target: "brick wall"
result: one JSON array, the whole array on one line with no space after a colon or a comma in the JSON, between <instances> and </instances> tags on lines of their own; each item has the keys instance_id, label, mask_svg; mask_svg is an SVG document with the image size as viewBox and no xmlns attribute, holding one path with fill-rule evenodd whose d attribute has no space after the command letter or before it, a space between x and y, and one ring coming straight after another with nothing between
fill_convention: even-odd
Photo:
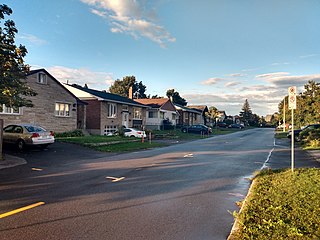
<instances>
[{"instance_id":1,"label":"brick wall","mask_svg":"<svg viewBox=\"0 0 320 240\"><path fill-rule=\"evenodd\" d=\"M34 90L38 93L36 97L27 97L33 101L34 107L32 108L23 107L22 112L18 115L0 114L0 118L4 119L4 125L14 124L21 123L28 123L37 124L42 126L48 130L52 130L56 132L60 132L69 131L76 129L77 125L77 107L76 100L67 90L48 75L47 76L47 84L43 84L37 83L37 79L38 73L34 73L36 74L29 75L27 79L27 84ZM55 102L66 103L71 104L70 116L66 117L58 116L55 115Z\"/></svg>"}]
</instances>

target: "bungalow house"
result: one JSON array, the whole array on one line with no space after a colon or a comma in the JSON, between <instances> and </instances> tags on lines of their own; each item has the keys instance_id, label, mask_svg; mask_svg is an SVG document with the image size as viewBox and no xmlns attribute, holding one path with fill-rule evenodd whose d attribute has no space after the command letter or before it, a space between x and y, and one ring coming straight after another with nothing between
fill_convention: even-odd
<instances>
[{"instance_id":1,"label":"bungalow house","mask_svg":"<svg viewBox=\"0 0 320 240\"><path fill-rule=\"evenodd\" d=\"M218 111L217 117L218 119L217 118L218 122L222 122L225 121L225 120L227 116L225 111Z\"/></svg>"},{"instance_id":2,"label":"bungalow house","mask_svg":"<svg viewBox=\"0 0 320 240\"><path fill-rule=\"evenodd\" d=\"M37 93L37 96L27 97L28 99L32 100L34 107L15 107L11 108L4 105L0 106L0 116L4 121L4 126L11 124L18 124L25 123L36 124L53 131L58 132L63 132L77 129L77 108L80 107L85 113L85 104L81 101L49 73L44 69L39 69L37 70L33 70L28 73L26 80L27 85Z\"/></svg>"},{"instance_id":3,"label":"bungalow house","mask_svg":"<svg viewBox=\"0 0 320 240\"><path fill-rule=\"evenodd\" d=\"M80 86L75 84L71 85L65 84L66 87L77 97L88 104L85 118L86 120L86 128L89 133L100 135L107 135L116 131L121 126L127 127L144 128L146 123L146 112L148 107L132 99L115 94L113 94L103 91L96 90Z\"/></svg>"},{"instance_id":4,"label":"bungalow house","mask_svg":"<svg viewBox=\"0 0 320 240\"><path fill-rule=\"evenodd\" d=\"M193 109L197 111L201 114L202 118L201 121L202 121L201 123L206 125L210 123L211 121L207 114L208 114L209 110L208 112L208 107L205 105L189 105L186 107Z\"/></svg>"},{"instance_id":5,"label":"bungalow house","mask_svg":"<svg viewBox=\"0 0 320 240\"><path fill-rule=\"evenodd\" d=\"M179 114L177 119L176 122L177 126L187 126L197 124L203 124L203 120L201 112L198 110L179 105L179 104L174 103L174 105L176 109Z\"/></svg>"},{"instance_id":6,"label":"bungalow house","mask_svg":"<svg viewBox=\"0 0 320 240\"><path fill-rule=\"evenodd\" d=\"M165 126L165 124L170 124L174 126L176 125L177 112L175 107L169 98L158 98L156 99L135 99L135 101L148 106L151 107L147 110L146 123L146 128L148 129L155 130L153 129L159 130L163 129Z\"/></svg>"}]
</instances>

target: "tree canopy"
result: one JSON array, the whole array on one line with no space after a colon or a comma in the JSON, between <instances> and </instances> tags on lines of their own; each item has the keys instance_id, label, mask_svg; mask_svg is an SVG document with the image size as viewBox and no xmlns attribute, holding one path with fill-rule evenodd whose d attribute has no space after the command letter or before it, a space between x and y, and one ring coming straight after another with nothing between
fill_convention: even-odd
<instances>
[{"instance_id":1,"label":"tree canopy","mask_svg":"<svg viewBox=\"0 0 320 240\"><path fill-rule=\"evenodd\" d=\"M34 96L37 94L29 87L28 87L25 80L27 75L29 72L29 66L24 63L24 58L27 54L27 50L24 45L17 46L15 43L15 36L18 31L13 20L5 20L5 16L10 16L12 13L12 9L4 4L0 6L0 77L1 75L0 84L0 105L4 104L9 107L21 107L23 106L32 107L33 105L31 100L24 97L25 96Z\"/></svg>"},{"instance_id":2,"label":"tree canopy","mask_svg":"<svg viewBox=\"0 0 320 240\"><path fill-rule=\"evenodd\" d=\"M172 98L173 103L174 103L178 104L182 106L186 106L187 105L187 101L183 98L180 96L179 92L176 92L175 89L169 89L168 91L167 89L166 95L168 98Z\"/></svg>"},{"instance_id":3,"label":"tree canopy","mask_svg":"<svg viewBox=\"0 0 320 240\"><path fill-rule=\"evenodd\" d=\"M133 89L133 98L145 98L147 97L145 93L146 91L146 86L141 82L143 81L137 82L135 76L126 76L121 80L117 80L110 86L109 91L111 93L120 95L125 97L129 97L129 90L131 86Z\"/></svg>"}]
</instances>

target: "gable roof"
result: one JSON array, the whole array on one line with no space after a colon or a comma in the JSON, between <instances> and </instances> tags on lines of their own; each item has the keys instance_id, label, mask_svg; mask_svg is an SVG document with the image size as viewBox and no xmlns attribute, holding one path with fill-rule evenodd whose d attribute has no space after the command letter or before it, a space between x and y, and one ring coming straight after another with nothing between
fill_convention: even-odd
<instances>
[{"instance_id":1,"label":"gable roof","mask_svg":"<svg viewBox=\"0 0 320 240\"><path fill-rule=\"evenodd\" d=\"M138 99L134 100L142 104L150 106L152 108L161 108L164 104L168 102L170 100L167 98L161 98L153 99L149 99L145 98L147 99Z\"/></svg>"},{"instance_id":2,"label":"gable roof","mask_svg":"<svg viewBox=\"0 0 320 240\"><path fill-rule=\"evenodd\" d=\"M50 76L50 78L64 89L77 100L77 104L82 105L87 105L87 103L82 101L83 100L81 100L76 96L68 89L59 81L49 73L49 72L42 68L43 69L30 70L28 74L25 76L29 76L40 72L44 72L46 75Z\"/></svg>"},{"instance_id":3,"label":"gable roof","mask_svg":"<svg viewBox=\"0 0 320 240\"><path fill-rule=\"evenodd\" d=\"M208 111L208 107L205 105L189 105L186 107L190 108L200 111L203 113L203 112L207 112Z\"/></svg>"},{"instance_id":4,"label":"gable roof","mask_svg":"<svg viewBox=\"0 0 320 240\"><path fill-rule=\"evenodd\" d=\"M66 84L71 91L72 91L72 88L74 88L90 94L90 95L95 97L96 98L101 101L108 101L118 103L126 104L131 105L148 108L149 107L145 105L126 97L125 97L115 94L110 93L103 91L96 90L88 88L85 88L78 85L73 84L73 85Z\"/></svg>"},{"instance_id":5,"label":"gable roof","mask_svg":"<svg viewBox=\"0 0 320 240\"><path fill-rule=\"evenodd\" d=\"M202 113L197 110L183 106L175 103L173 103L177 110L181 110L183 111L190 112L198 114L202 115L200 114Z\"/></svg>"}]
</instances>

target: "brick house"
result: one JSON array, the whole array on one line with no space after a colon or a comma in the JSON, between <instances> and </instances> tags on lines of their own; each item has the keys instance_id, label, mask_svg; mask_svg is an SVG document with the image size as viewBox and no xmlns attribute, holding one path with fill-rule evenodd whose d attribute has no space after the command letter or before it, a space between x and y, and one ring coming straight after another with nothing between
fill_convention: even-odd
<instances>
[{"instance_id":1,"label":"brick house","mask_svg":"<svg viewBox=\"0 0 320 240\"><path fill-rule=\"evenodd\" d=\"M47 129L56 132L62 132L74 130L77 128L77 107L80 106L85 112L85 104L69 91L57 80L49 73L44 69L39 69L30 71L25 81L29 87L35 91L38 95L31 97L26 97L31 100L34 106L33 108L28 107L12 108L4 106L5 105L0 106L0 116L4 121L4 126L11 124L30 123L39 125Z\"/></svg>"},{"instance_id":2,"label":"brick house","mask_svg":"<svg viewBox=\"0 0 320 240\"><path fill-rule=\"evenodd\" d=\"M85 118L86 120L86 128L89 133L99 135L107 135L116 131L120 126L129 127L133 127L141 129L145 127L146 119L146 113L148 106L144 105L129 98L118 95L79 86L75 84L71 85L64 85L77 97L88 104Z\"/></svg>"},{"instance_id":3,"label":"brick house","mask_svg":"<svg viewBox=\"0 0 320 240\"><path fill-rule=\"evenodd\" d=\"M176 119L178 114L175 107L169 98L160 98L156 99L135 99L135 101L148 106L151 108L147 110L146 123L146 129L154 130L158 130L163 129L164 125L169 123L173 126L177 125L176 124Z\"/></svg>"},{"instance_id":4,"label":"brick house","mask_svg":"<svg viewBox=\"0 0 320 240\"><path fill-rule=\"evenodd\" d=\"M203 120L201 112L198 110L197 110L183 106L174 103L174 105L176 109L179 114L177 119L176 122L177 126L188 126L196 124L203 124Z\"/></svg>"}]
</instances>

